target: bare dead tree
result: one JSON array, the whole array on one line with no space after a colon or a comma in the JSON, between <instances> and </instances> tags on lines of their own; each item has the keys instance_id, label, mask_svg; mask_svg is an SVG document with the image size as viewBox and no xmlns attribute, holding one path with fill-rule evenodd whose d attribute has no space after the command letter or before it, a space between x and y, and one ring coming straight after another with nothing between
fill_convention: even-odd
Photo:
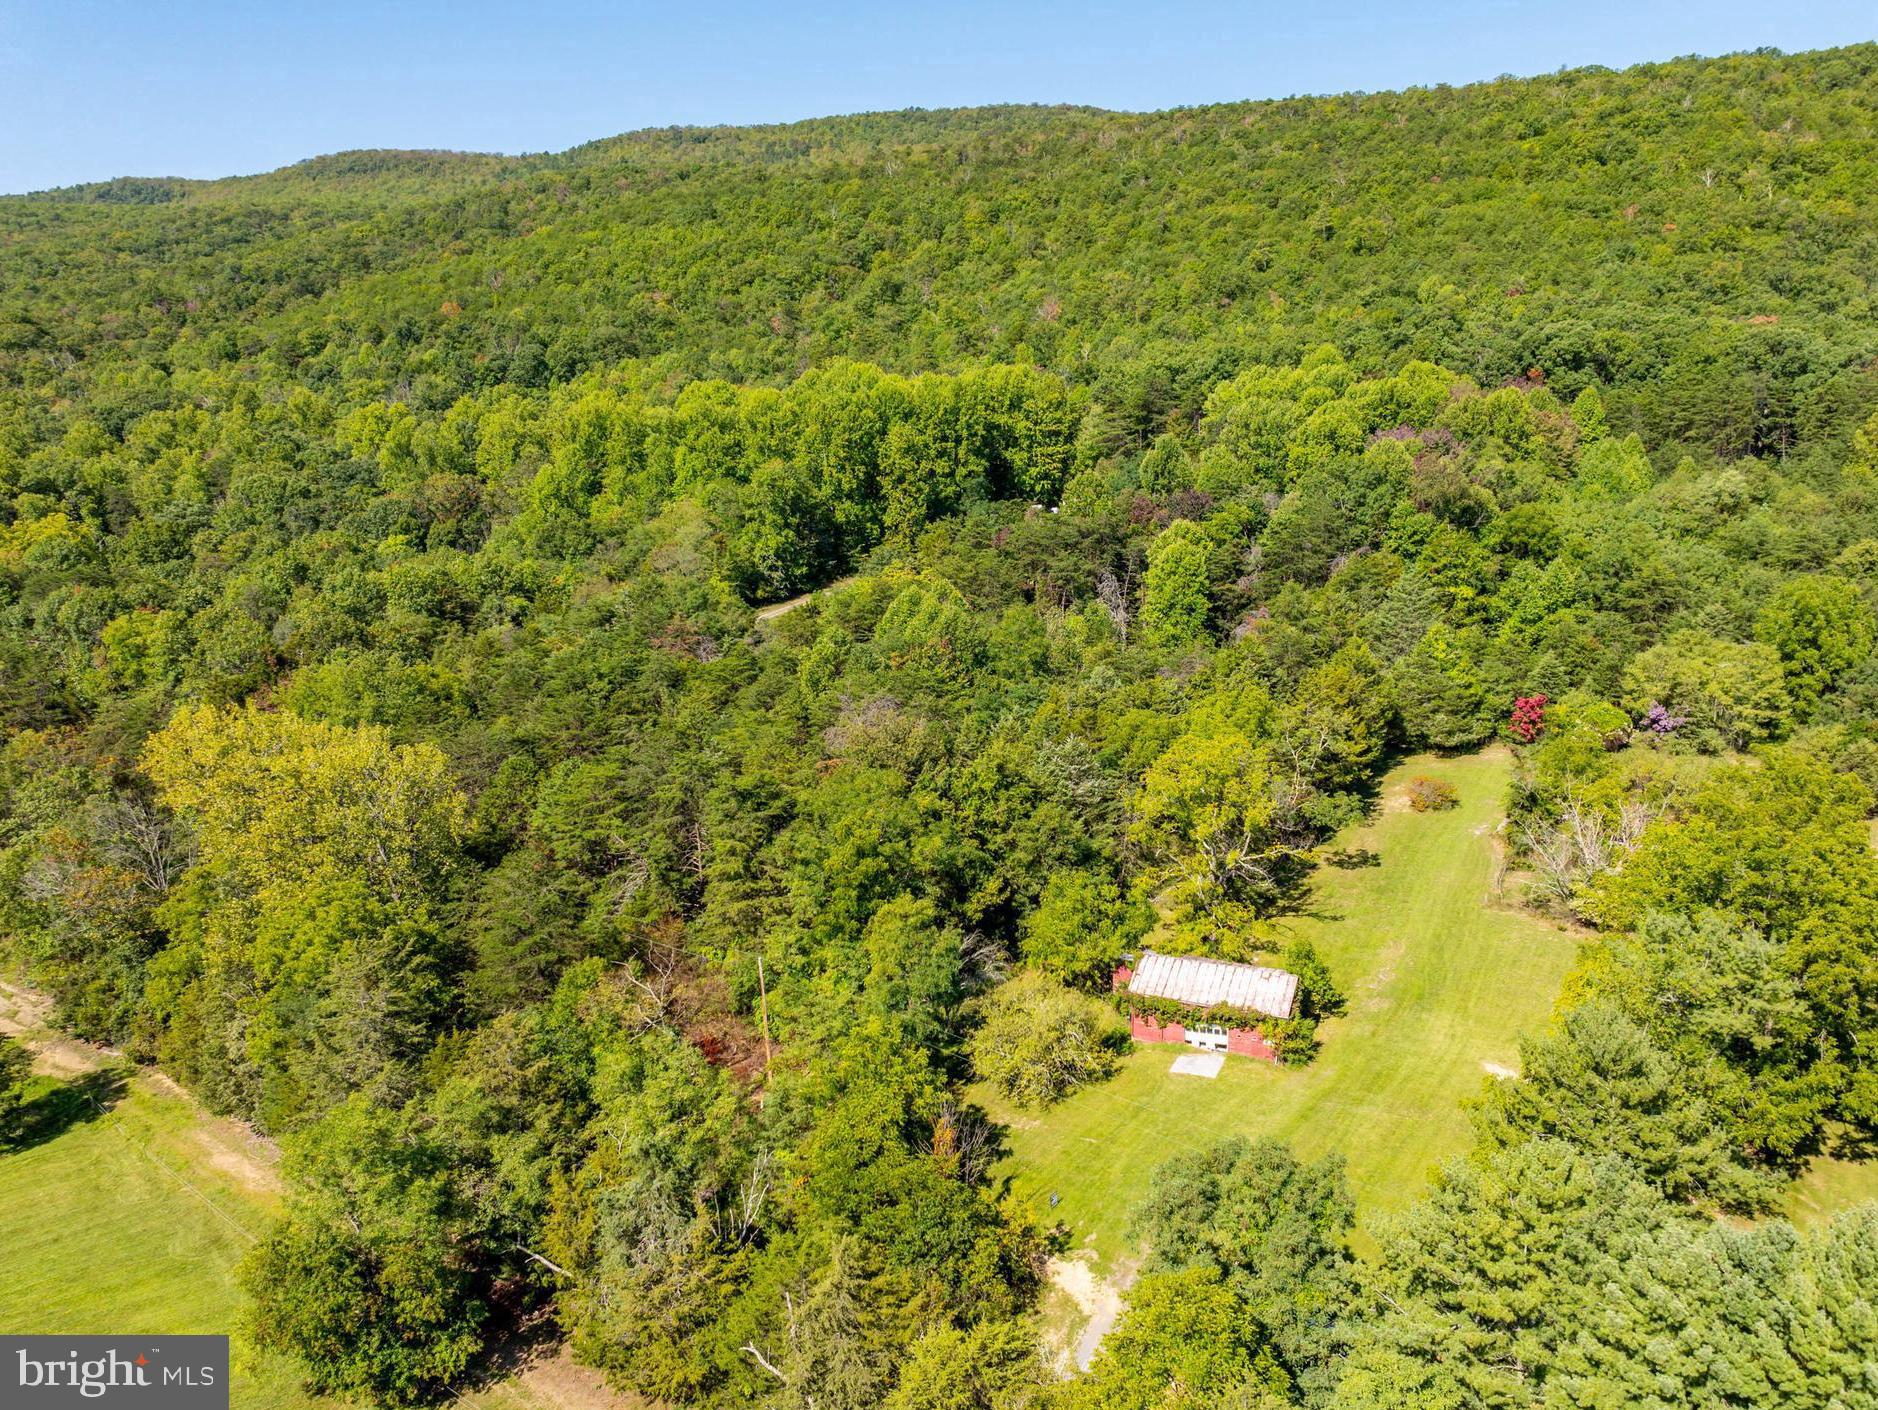
<instances>
[{"instance_id":1,"label":"bare dead tree","mask_svg":"<svg viewBox=\"0 0 1878 1410\"><path fill-rule=\"evenodd\" d=\"M606 913L615 918L624 914L628 906L650 880L650 865L645 856L616 834L609 839L609 854L619 862L602 880L601 891L605 898Z\"/></svg>"},{"instance_id":2,"label":"bare dead tree","mask_svg":"<svg viewBox=\"0 0 1878 1410\"><path fill-rule=\"evenodd\" d=\"M1654 816L1653 811L1641 802L1625 801L1613 819L1573 798L1567 799L1556 822L1546 828L1522 827L1518 842L1538 876L1538 893L1560 906L1578 913L1575 901L1584 884L1600 873L1620 869Z\"/></svg>"},{"instance_id":3,"label":"bare dead tree","mask_svg":"<svg viewBox=\"0 0 1878 1410\"><path fill-rule=\"evenodd\" d=\"M1319 766L1334 737L1334 730L1328 721L1307 716L1296 722L1294 727L1281 732L1277 742L1284 766L1284 780L1281 785L1280 808L1288 811L1302 806L1316 789L1309 781L1317 776Z\"/></svg>"},{"instance_id":4,"label":"bare dead tree","mask_svg":"<svg viewBox=\"0 0 1878 1410\"><path fill-rule=\"evenodd\" d=\"M932 1136L915 1147L922 1153L936 1160L962 1183L975 1184L988 1168L996 1153L997 1141L995 1129L982 1111L974 1106L961 1106L948 1098L933 1121Z\"/></svg>"},{"instance_id":5,"label":"bare dead tree","mask_svg":"<svg viewBox=\"0 0 1878 1410\"><path fill-rule=\"evenodd\" d=\"M94 809L91 821L101 849L107 859L135 877L139 885L154 895L164 895L187 864L186 851L176 821L150 801L134 796L116 798Z\"/></svg>"},{"instance_id":6,"label":"bare dead tree","mask_svg":"<svg viewBox=\"0 0 1878 1410\"><path fill-rule=\"evenodd\" d=\"M1009 958L1003 946L996 937L975 929L961 936L959 947L960 973L971 978L971 988L988 988L1005 979L1009 969Z\"/></svg>"},{"instance_id":7,"label":"bare dead tree","mask_svg":"<svg viewBox=\"0 0 1878 1410\"><path fill-rule=\"evenodd\" d=\"M792 1384L790 1377L764 1354L752 1340L744 1344L740 1349L750 1354L762 1368L786 1387ZM789 1341L793 1348L799 1336L793 1296L786 1287L782 1292L787 1313L786 1328Z\"/></svg>"},{"instance_id":8,"label":"bare dead tree","mask_svg":"<svg viewBox=\"0 0 1878 1410\"><path fill-rule=\"evenodd\" d=\"M539 1264L564 1279L572 1281L575 1277L571 1272L539 1253L515 1242L512 1246L513 1251L521 1253L529 1260Z\"/></svg>"},{"instance_id":9,"label":"bare dead tree","mask_svg":"<svg viewBox=\"0 0 1878 1410\"><path fill-rule=\"evenodd\" d=\"M745 1179L738 1189L735 1203L728 1207L718 1206L713 1215L714 1231L721 1242L742 1246L748 1244L756 1233L763 1208L772 1189L775 1162L772 1153L765 1152L758 1155Z\"/></svg>"},{"instance_id":10,"label":"bare dead tree","mask_svg":"<svg viewBox=\"0 0 1878 1410\"><path fill-rule=\"evenodd\" d=\"M751 1341L744 1344L740 1349L750 1354L761 1367L785 1386L789 1384L788 1377Z\"/></svg>"},{"instance_id":11,"label":"bare dead tree","mask_svg":"<svg viewBox=\"0 0 1878 1410\"><path fill-rule=\"evenodd\" d=\"M1126 646L1131 618L1127 585L1112 572L1105 570L1098 575L1096 583L1097 600L1109 617L1122 643Z\"/></svg>"}]
</instances>

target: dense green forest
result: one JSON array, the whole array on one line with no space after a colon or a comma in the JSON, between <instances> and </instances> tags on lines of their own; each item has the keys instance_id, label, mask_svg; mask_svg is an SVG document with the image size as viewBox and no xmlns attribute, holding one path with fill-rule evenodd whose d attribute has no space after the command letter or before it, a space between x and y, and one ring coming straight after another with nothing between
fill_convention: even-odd
<instances>
[{"instance_id":1,"label":"dense green forest","mask_svg":"<svg viewBox=\"0 0 1878 1410\"><path fill-rule=\"evenodd\" d=\"M114 1043L284 1142L293 1200L247 1269L258 1339L298 1356L315 1387L396 1405L446 1396L514 1326L546 1313L615 1384L661 1403L894 1410L1878 1405L1878 1214L1858 1210L1806 1235L1767 1215L1809 1158L1878 1141L1878 614L1878 46L1139 115L1013 107L633 134L539 159L357 152L235 181L126 180L0 201L0 953L53 998L73 1033ZM1588 934L1556 1021L1474 1110L1477 1146L1359 1263L1340 1168L1232 1140L1176 1157L1135 1219L1146 1259L1127 1312L1089 1373L1059 1382L1039 1359L1036 1311L1052 1223L990 1178L999 1136L966 1093L981 1078L1032 1104L1104 1078L1125 1035L1106 993L1109 966L1159 922L1158 945L1285 964L1305 978L1304 1012L1274 1032L1287 1063L1309 1063L1338 978L1272 928L1393 754L1499 741L1520 754L1508 841L1542 905Z\"/></svg>"}]
</instances>

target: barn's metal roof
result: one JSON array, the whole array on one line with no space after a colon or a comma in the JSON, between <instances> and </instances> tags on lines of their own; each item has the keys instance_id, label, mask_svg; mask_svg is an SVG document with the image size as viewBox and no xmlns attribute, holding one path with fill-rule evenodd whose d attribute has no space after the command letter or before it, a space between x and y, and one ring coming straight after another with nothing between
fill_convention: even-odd
<instances>
[{"instance_id":1,"label":"barn's metal roof","mask_svg":"<svg viewBox=\"0 0 1878 1410\"><path fill-rule=\"evenodd\" d=\"M1278 969L1196 957L1172 956L1149 952L1141 954L1126 988L1129 993L1166 999L1197 1008L1223 1005L1288 1019L1295 1009L1298 977Z\"/></svg>"}]
</instances>

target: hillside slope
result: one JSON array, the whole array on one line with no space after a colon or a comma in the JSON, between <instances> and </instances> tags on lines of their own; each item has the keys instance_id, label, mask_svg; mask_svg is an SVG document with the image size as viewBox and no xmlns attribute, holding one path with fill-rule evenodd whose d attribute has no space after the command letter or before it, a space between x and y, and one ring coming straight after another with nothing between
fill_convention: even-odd
<instances>
[{"instance_id":1,"label":"hillside slope","mask_svg":"<svg viewBox=\"0 0 1878 1410\"><path fill-rule=\"evenodd\" d=\"M230 182L116 186L0 201L0 372L35 380L80 360L132 357L183 366L258 356L308 379L412 390L430 402L499 381L538 384L624 357L651 358L669 372L772 380L834 355L866 357L906 371L1029 357L1104 391L1125 440L1194 411L1206 384L1246 356L1283 361L1328 340L1365 362L1419 355L1489 382L1538 368L1569 394L1590 381L1640 390L1633 415L1645 433L1703 435L1725 452L1791 447L1809 394L1871 355L1872 273L1878 262L1878 47L1789 56L1765 53L1398 93L1237 104L1145 115L1037 108L870 115L767 128L655 130L524 160L357 152ZM161 205L95 204L113 193Z\"/></svg>"},{"instance_id":2,"label":"hillside slope","mask_svg":"<svg viewBox=\"0 0 1878 1410\"><path fill-rule=\"evenodd\" d=\"M354 152L238 182L120 184L0 205L0 965L52 999L62 1028L113 1046L281 1144L281 1215L233 1243L178 1245L206 1268L193 1325L251 1306L254 1342L321 1394L398 1406L437 1400L505 1365L512 1327L549 1325L608 1384L654 1404L835 1410L1244 1404L1310 1410L1518 1404L1839 1406L1869 1358L1874 1211L1801 1232L1769 1215L1855 1194L1878 1127L1878 331L1878 45L1138 116L1041 107L874 115L773 128L640 133L545 158ZM1151 935L1156 948L1282 966L1299 976L1300 1011L1255 1019L1291 1067L1220 1079L1203 1133L1277 1133L1299 1147L1211 1138L1155 1171L1181 1112L1119 1127L1168 1078L1123 1042L1107 976ZM1049 1217L1006 1194L983 1089L1049 1107L1009 1139L1112 1257L1143 1194L1142 1280L1082 1379L1046 1390L1035 1344ZM33 1245L46 1288L110 1233L103 1189L78 1175L132 1110L0 1160L36 1199L70 1186L73 1235ZM1482 901L1500 816L1552 915L1591 934L1573 971L1557 935ZM1461 784L1411 783L1428 813L1390 814L1392 764L1421 755ZM1330 873L1338 835L1380 838L1381 866ZM1361 915L1294 922L1313 886ZM149 1184L140 1217L161 1227L177 1192Z\"/></svg>"}]
</instances>

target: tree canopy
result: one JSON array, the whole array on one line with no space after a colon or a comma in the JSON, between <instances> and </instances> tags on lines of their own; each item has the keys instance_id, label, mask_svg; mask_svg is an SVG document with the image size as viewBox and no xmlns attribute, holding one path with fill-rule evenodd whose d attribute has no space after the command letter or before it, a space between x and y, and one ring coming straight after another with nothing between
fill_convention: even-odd
<instances>
[{"instance_id":1,"label":"tree canopy","mask_svg":"<svg viewBox=\"0 0 1878 1410\"><path fill-rule=\"evenodd\" d=\"M354 152L239 181L121 181L0 202L0 959L46 992L72 1033L114 1043L284 1143L291 1197L246 1268L256 1333L326 1391L400 1405L451 1396L518 1316L545 1316L618 1387L665 1404L916 1410L1200 1406L1851 1405L1871 1392L1872 1214L1804 1234L1765 1216L1808 1159L1878 1138L1878 872L1868 832L1878 771L1878 126L1878 46L1154 113L1008 107L637 133L535 158ZM1057 1382L1036 1352L1051 1215L1007 1195L984 1091L1040 1105L1107 1076L1126 1041L1107 978L1138 945L1295 967L1306 1011L1270 1034L1304 1062L1338 976L1281 924L1337 829L1366 813L1388 758L1496 742L1517 753L1505 844L1538 903L1587 930L1555 1023L1474 1107L1476 1143L1358 1266L1341 1170L1268 1145L1201 1145L1169 1162L1137 1220L1145 1268L1088 1375Z\"/></svg>"}]
</instances>

